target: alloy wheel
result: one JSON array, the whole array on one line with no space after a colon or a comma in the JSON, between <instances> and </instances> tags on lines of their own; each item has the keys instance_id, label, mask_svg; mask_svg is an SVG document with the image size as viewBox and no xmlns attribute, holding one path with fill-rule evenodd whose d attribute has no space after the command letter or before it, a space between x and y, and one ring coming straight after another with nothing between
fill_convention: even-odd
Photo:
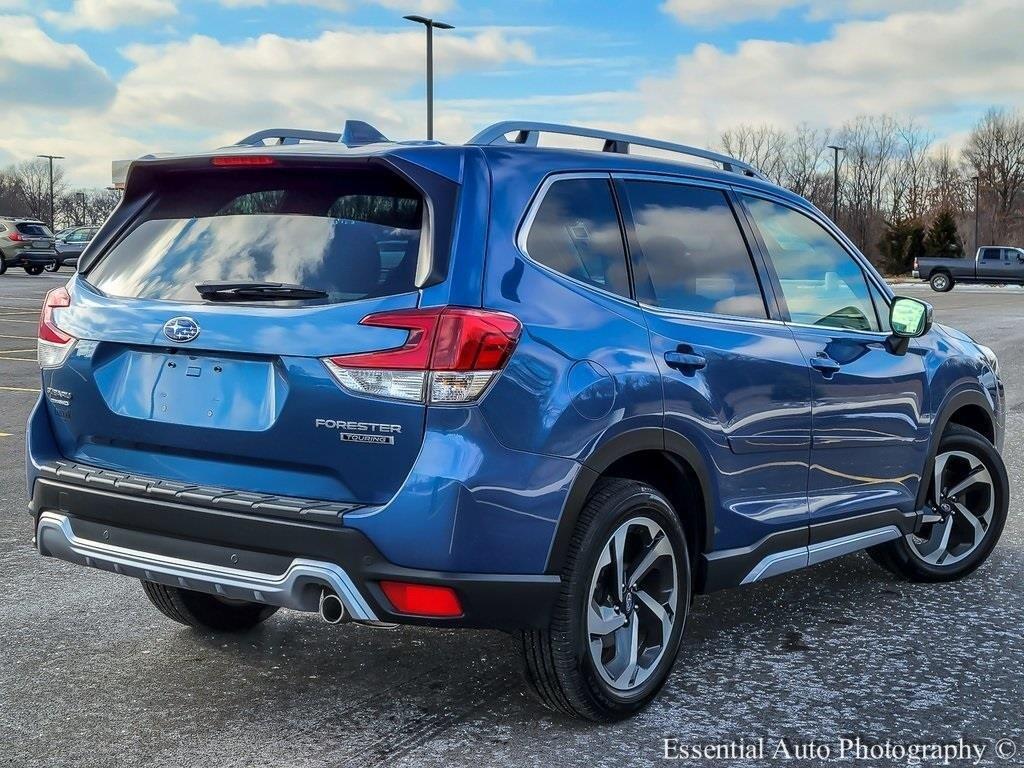
<instances>
[{"instance_id":1,"label":"alloy wheel","mask_svg":"<svg viewBox=\"0 0 1024 768\"><path fill-rule=\"evenodd\" d=\"M909 534L906 539L912 551L923 561L934 566L950 566L961 561L976 550L984 538L992 522L996 502L994 483L988 469L978 457L964 451L944 452L936 457L931 485L930 502L935 520L923 528L919 534Z\"/></svg>"},{"instance_id":2,"label":"alloy wheel","mask_svg":"<svg viewBox=\"0 0 1024 768\"><path fill-rule=\"evenodd\" d=\"M647 517L634 517L620 525L605 544L592 577L587 608L587 637L591 658L599 675L614 691L629 692L642 685L652 674L665 654L677 617L678 581L676 554L665 532L659 524Z\"/></svg>"}]
</instances>

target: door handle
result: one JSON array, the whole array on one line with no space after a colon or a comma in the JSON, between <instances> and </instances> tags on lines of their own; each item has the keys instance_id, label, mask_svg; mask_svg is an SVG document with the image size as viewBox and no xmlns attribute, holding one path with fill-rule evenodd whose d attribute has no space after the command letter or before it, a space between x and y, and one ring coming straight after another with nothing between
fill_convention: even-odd
<instances>
[{"instance_id":1,"label":"door handle","mask_svg":"<svg viewBox=\"0 0 1024 768\"><path fill-rule=\"evenodd\" d=\"M830 378L841 369L841 365L826 355L825 353L819 352L818 355L810 360L810 365L821 373L826 378Z\"/></svg>"},{"instance_id":2,"label":"door handle","mask_svg":"<svg viewBox=\"0 0 1024 768\"><path fill-rule=\"evenodd\" d=\"M686 374L691 374L698 370L703 369L707 364L707 359L687 345L681 345L677 350L665 352L664 357L667 365Z\"/></svg>"}]
</instances>

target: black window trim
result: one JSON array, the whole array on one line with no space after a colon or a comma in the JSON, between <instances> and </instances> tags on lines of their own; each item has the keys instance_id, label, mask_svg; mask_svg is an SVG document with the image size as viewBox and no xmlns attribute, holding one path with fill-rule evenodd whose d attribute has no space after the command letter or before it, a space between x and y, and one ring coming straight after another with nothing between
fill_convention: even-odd
<instances>
[{"instance_id":1,"label":"black window trim","mask_svg":"<svg viewBox=\"0 0 1024 768\"><path fill-rule=\"evenodd\" d=\"M515 244L520 253L532 264L550 274L584 288L632 306L638 306L633 275L633 271L625 225L624 212L614 185L611 172L605 171L575 171L548 174L541 182L534 194L519 225L515 238ZM624 254L630 295L625 296L578 279L547 266L530 255L527 244L530 231L542 205L551 187L559 181L574 180L594 180L604 180L608 183L610 196L617 216Z\"/></svg>"},{"instance_id":2,"label":"black window trim","mask_svg":"<svg viewBox=\"0 0 1024 768\"><path fill-rule=\"evenodd\" d=\"M757 245L767 266L774 291L781 297L782 291L778 276L762 236L742 197L747 196L760 198L789 209L804 216L825 229L860 269L869 290L869 299L874 307L879 328L884 328L887 321L878 315L878 309L870 294L870 287L875 287L882 298L886 308L890 307L895 294L884 280L879 280L874 269L863 255L833 223L813 209L800 207L785 199L754 188L733 185L738 205L742 208L754 234ZM851 334L874 338L887 338L892 334L885 330L867 331L794 322L789 315L784 299L780 299L779 308L783 314L781 320L784 324L794 327L814 329L825 332Z\"/></svg>"},{"instance_id":3,"label":"black window trim","mask_svg":"<svg viewBox=\"0 0 1024 768\"><path fill-rule=\"evenodd\" d=\"M763 263L763 256L755 245L745 211L739 208L731 185L703 178L654 173L632 172L612 172L611 176L617 186L629 181L642 181L668 183L683 186L707 188L723 192L731 208L746 246L766 310L766 317L762 318L718 313L713 313L650 305L643 302L636 302L645 310L683 318L710 318L742 323L781 324L774 288L768 280L769 276ZM628 208L624 204L621 215L625 223L627 238L627 253L631 254L638 247L636 243L636 225ZM630 273L636 268L630 256Z\"/></svg>"}]
</instances>

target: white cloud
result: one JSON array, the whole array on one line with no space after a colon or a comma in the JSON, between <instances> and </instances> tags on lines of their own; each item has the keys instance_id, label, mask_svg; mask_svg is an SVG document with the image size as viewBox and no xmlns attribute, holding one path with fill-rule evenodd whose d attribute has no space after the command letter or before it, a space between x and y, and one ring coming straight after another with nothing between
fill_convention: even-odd
<instances>
[{"instance_id":1,"label":"white cloud","mask_svg":"<svg viewBox=\"0 0 1024 768\"><path fill-rule=\"evenodd\" d=\"M77 110L85 108L100 108L113 98L115 86L104 71L96 65L80 47L55 41L39 28L35 20L26 16L0 16L0 27L3 41L0 45L0 102L10 105L17 105L21 109L39 107L51 109ZM20 110L8 108L5 112L5 122Z\"/></svg>"},{"instance_id":2,"label":"white cloud","mask_svg":"<svg viewBox=\"0 0 1024 768\"><path fill-rule=\"evenodd\" d=\"M226 145L262 127L289 127L339 130L347 118L367 120L395 139L423 136L423 96L418 92L423 80L423 32L413 27L395 33L356 28L328 31L308 40L268 35L228 44L203 35L161 45L132 45L120 51L132 65L115 88L78 48L49 43L53 50L37 48L41 40L28 40L13 49L28 69L10 75L9 99L24 103L21 84L39 75L39 57L32 49L44 50L48 60L72 59L82 72L96 72L102 79L76 90L105 94L105 110L88 117L69 119L49 95L37 112L17 111L5 118L0 147L21 159L45 150L67 155L66 165L75 183L108 185L111 159L128 158L152 151L190 151ZM473 35L451 32L435 40L435 62L441 99L446 77L461 72L484 70L511 62L534 62L533 48L500 30L485 30ZM438 109L436 135L460 141L472 134L480 119L471 106L457 107ZM6 84L4 64L9 52L6 46L0 49L0 87ZM38 38L48 39L36 28Z\"/></svg>"},{"instance_id":3,"label":"white cloud","mask_svg":"<svg viewBox=\"0 0 1024 768\"><path fill-rule=\"evenodd\" d=\"M954 7L961 0L730 0L726 3L719 0L664 0L661 10L685 24L699 26L722 26L743 21L771 19L784 10L797 8L805 10L808 17L817 20L841 17L859 17L918 10L923 11Z\"/></svg>"},{"instance_id":4,"label":"white cloud","mask_svg":"<svg viewBox=\"0 0 1024 768\"><path fill-rule=\"evenodd\" d=\"M338 12L350 10L355 3L362 2L377 5L405 13L414 13L428 16L443 13L451 10L454 6L453 0L220 0L221 4L227 7L264 7L272 4L293 5L308 5Z\"/></svg>"},{"instance_id":5,"label":"white cloud","mask_svg":"<svg viewBox=\"0 0 1024 768\"><path fill-rule=\"evenodd\" d=\"M806 44L748 39L731 52L706 44L679 58L671 76L647 79L639 85L647 110L635 123L647 132L699 141L713 140L721 129L740 122L768 122L787 127L801 121L832 126L861 113L915 114L925 119L961 108L989 104L1024 105L1024 58L1021 54L1024 20L1018 0L971 0L950 11L920 11L897 13L879 20L839 23L827 40Z\"/></svg>"},{"instance_id":6,"label":"white cloud","mask_svg":"<svg viewBox=\"0 0 1024 768\"><path fill-rule=\"evenodd\" d=\"M43 15L46 20L66 30L88 29L106 31L122 26L146 24L175 16L178 12L174 0L74 0L72 7L67 11L46 10Z\"/></svg>"}]
</instances>

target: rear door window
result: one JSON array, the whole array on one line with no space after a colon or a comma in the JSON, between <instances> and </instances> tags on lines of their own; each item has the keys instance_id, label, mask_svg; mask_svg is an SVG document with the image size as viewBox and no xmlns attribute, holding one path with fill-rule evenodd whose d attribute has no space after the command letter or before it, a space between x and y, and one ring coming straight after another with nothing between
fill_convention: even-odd
<instances>
[{"instance_id":1,"label":"rear door window","mask_svg":"<svg viewBox=\"0 0 1024 768\"><path fill-rule=\"evenodd\" d=\"M671 309L712 314L759 318L767 318L766 306L749 250L726 194L722 190L656 181L626 181L625 185L640 252L633 259L645 268L637 270L637 293L640 300L649 305Z\"/></svg>"},{"instance_id":2,"label":"rear door window","mask_svg":"<svg viewBox=\"0 0 1024 768\"><path fill-rule=\"evenodd\" d=\"M529 228L525 245L528 256L547 267L576 280L625 297L630 296L624 244L609 178L570 178L556 181L550 185Z\"/></svg>"},{"instance_id":3,"label":"rear door window","mask_svg":"<svg viewBox=\"0 0 1024 768\"><path fill-rule=\"evenodd\" d=\"M273 303L279 306L300 303L337 303L414 291L416 268L420 255L425 205L420 193L393 173L377 169L370 171L300 171L292 170L184 173L163 182L155 200L131 231L91 268L86 278L93 286L110 295L189 302L201 301L195 285L202 282L272 282L293 284L328 293L328 298Z\"/></svg>"}]
</instances>

